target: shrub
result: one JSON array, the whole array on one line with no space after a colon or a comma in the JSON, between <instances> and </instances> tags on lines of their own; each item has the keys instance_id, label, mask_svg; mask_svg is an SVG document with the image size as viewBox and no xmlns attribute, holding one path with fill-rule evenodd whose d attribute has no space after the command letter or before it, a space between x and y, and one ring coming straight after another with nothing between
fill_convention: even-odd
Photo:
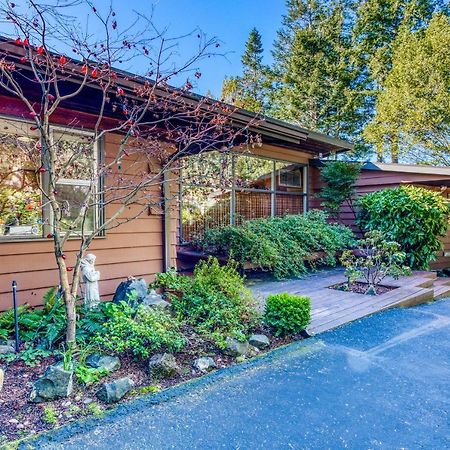
<instances>
[{"instance_id":1,"label":"shrub","mask_svg":"<svg viewBox=\"0 0 450 450\"><path fill-rule=\"evenodd\" d=\"M345 202L354 214L354 209L353 205L355 196L355 183L359 176L361 168L360 164L341 161L327 161L320 170L321 178L325 184L322 188L318 196L322 201L322 205L335 217L339 219L340 215L340 209Z\"/></svg>"},{"instance_id":2,"label":"shrub","mask_svg":"<svg viewBox=\"0 0 450 450\"><path fill-rule=\"evenodd\" d=\"M311 304L310 297L293 295L286 293L279 293L281 294L269 295L267 299L264 317L265 322L274 332L276 336L291 334L296 334L302 331L310 322L310 316Z\"/></svg>"},{"instance_id":3,"label":"shrub","mask_svg":"<svg viewBox=\"0 0 450 450\"><path fill-rule=\"evenodd\" d=\"M360 254L356 255L350 251L345 251L341 258L341 263L346 269L345 273L348 279L350 284L354 282L359 278L363 278L365 282L369 285L367 293L376 294L376 288L386 276L391 276L396 280L402 275L410 275L410 268L403 264L406 258L406 254L400 250L400 246L397 242L391 241L385 241L381 232L377 231L372 231L367 233L365 239L361 240L359 250Z\"/></svg>"},{"instance_id":4,"label":"shrub","mask_svg":"<svg viewBox=\"0 0 450 450\"><path fill-rule=\"evenodd\" d=\"M248 262L264 270L271 271L279 279L300 275L306 272L305 261L309 261L313 265L317 263L336 265L336 253L354 245L355 241L350 229L341 225L328 223L326 214L321 211L314 210L302 215L293 215L264 219L250 220L237 227L226 227L206 231L203 239L197 243L197 246L208 253L224 255L237 261L242 265ZM318 252L324 252L325 256L316 261L312 261L311 257Z\"/></svg>"},{"instance_id":5,"label":"shrub","mask_svg":"<svg viewBox=\"0 0 450 450\"><path fill-rule=\"evenodd\" d=\"M187 343L180 331L180 323L167 312L157 308L150 309L140 305L136 311L124 302L118 305L109 302L108 309L108 314L110 317L104 324L102 328L95 337L95 341L106 350L118 353L130 353L135 356L141 358L146 358L152 353L163 349L169 351L178 351Z\"/></svg>"},{"instance_id":6,"label":"shrub","mask_svg":"<svg viewBox=\"0 0 450 450\"><path fill-rule=\"evenodd\" d=\"M449 206L441 194L427 189L411 186L403 186L393 189L386 189L365 195L360 199L359 204L361 209L358 220L359 225L366 230L378 230L382 232L385 239L398 242L406 255L406 263L412 268L427 268L430 262L436 258L436 252L442 247L439 237L445 235L448 227Z\"/></svg>"},{"instance_id":7,"label":"shrub","mask_svg":"<svg viewBox=\"0 0 450 450\"><path fill-rule=\"evenodd\" d=\"M221 266L216 258L209 258L208 261L202 261L196 267L190 284L185 286L185 290L180 298L173 298L172 304L178 315L196 327L198 331L211 336L219 346L224 345L225 339L229 335L239 338L243 338L250 328L256 323L257 315L253 302L253 298L250 292L244 285L244 278L237 272L237 264L231 260L226 266Z\"/></svg>"}]
</instances>

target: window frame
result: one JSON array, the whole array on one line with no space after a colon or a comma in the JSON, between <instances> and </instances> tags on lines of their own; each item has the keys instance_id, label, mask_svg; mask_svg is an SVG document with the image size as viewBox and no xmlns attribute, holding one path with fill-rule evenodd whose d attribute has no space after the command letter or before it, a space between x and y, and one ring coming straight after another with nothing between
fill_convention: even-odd
<instances>
[{"instance_id":1,"label":"window frame","mask_svg":"<svg viewBox=\"0 0 450 450\"><path fill-rule=\"evenodd\" d=\"M51 231L52 211L49 205L45 206L44 201L43 193L40 192L41 199L42 223L42 234L36 235L17 235L13 236L7 235L0 235L0 244L8 242L25 242L48 241L45 237ZM74 136L93 136L93 131L88 130L71 128L60 125L50 125L50 137L53 143L55 133L59 133ZM94 156L93 160L94 166L94 171L96 172L104 157L104 138L100 141L95 141L93 148ZM0 122L12 123L17 122L29 126L33 126L35 122L18 117L5 115L0 115ZM104 220L105 214L101 199L94 209L94 226L100 225ZM84 186L91 184L90 180L81 180L60 178L56 184ZM48 180L45 180L45 174L39 174L40 180L40 190L48 192L49 186ZM104 177L99 177L98 185L95 188L95 195L103 191ZM76 232L68 239L81 239L81 234ZM100 238L106 236L104 232L95 237ZM38 132L36 137L40 138ZM85 234L91 233L88 230Z\"/></svg>"},{"instance_id":2,"label":"window frame","mask_svg":"<svg viewBox=\"0 0 450 450\"><path fill-rule=\"evenodd\" d=\"M287 195L303 197L302 213L305 214L308 208L308 164L277 158L259 155L251 153L244 153L232 150L228 150L231 156L231 175L232 181L231 188L220 185L215 187L200 183L199 184L185 183L183 177L182 170L180 170L179 197L180 210L179 221L179 244L182 245L188 243L184 238L184 232L182 220L183 196L183 189L186 187L201 187L199 188L221 189L224 191L230 191L230 220L229 225L236 226L236 192L250 192L270 194L271 213L270 217L277 217L277 204L276 195ZM251 157L272 162L271 180L270 189L251 188L241 187L236 185L236 157ZM300 188L302 192L288 192L277 189L278 176L281 169L277 168L277 163L283 163L287 165L295 165L302 169L301 178L301 186L294 188ZM279 183L278 186L285 187Z\"/></svg>"}]
</instances>

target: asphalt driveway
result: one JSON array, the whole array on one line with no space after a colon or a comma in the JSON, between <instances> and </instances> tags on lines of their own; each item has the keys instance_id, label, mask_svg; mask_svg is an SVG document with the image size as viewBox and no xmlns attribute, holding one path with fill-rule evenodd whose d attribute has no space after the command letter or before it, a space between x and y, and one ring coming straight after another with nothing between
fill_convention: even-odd
<instances>
[{"instance_id":1,"label":"asphalt driveway","mask_svg":"<svg viewBox=\"0 0 450 450\"><path fill-rule=\"evenodd\" d=\"M121 407L101 420L72 425L31 443L34 448L81 449L257 449L450 449L450 299L414 308L392 310L363 319L338 329L273 352L268 356L218 372L202 379L135 402Z\"/></svg>"}]
</instances>

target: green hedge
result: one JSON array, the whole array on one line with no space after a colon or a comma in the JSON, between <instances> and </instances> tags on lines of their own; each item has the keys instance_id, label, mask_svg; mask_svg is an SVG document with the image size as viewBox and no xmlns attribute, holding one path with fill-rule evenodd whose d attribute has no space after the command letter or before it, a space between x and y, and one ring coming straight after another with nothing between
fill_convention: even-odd
<instances>
[{"instance_id":1,"label":"green hedge","mask_svg":"<svg viewBox=\"0 0 450 450\"><path fill-rule=\"evenodd\" d=\"M267 299L264 317L265 323L272 329L277 336L291 334L296 334L302 331L310 322L311 302L310 297L293 295L286 293L279 293L281 294L269 295Z\"/></svg>"},{"instance_id":2,"label":"green hedge","mask_svg":"<svg viewBox=\"0 0 450 450\"><path fill-rule=\"evenodd\" d=\"M336 265L336 253L354 245L354 236L350 229L341 225L328 223L326 214L322 211L314 210L302 215L293 215L263 219L250 220L239 226L229 226L215 229L207 230L203 239L197 242L196 246L203 251L213 254L226 256L235 260L241 264L250 263L264 270L271 271L279 279L300 275L306 271L305 261L309 259L318 252L326 253L318 262L329 265Z\"/></svg>"},{"instance_id":3,"label":"green hedge","mask_svg":"<svg viewBox=\"0 0 450 450\"><path fill-rule=\"evenodd\" d=\"M442 245L438 237L445 236L448 227L449 207L445 199L440 193L423 188L412 186L403 186L393 189L386 189L365 195L359 201L360 210L358 222L362 229L367 231L378 230L382 232L385 239L398 242L406 255L406 263L413 268L426 269L431 261L436 260L436 253Z\"/></svg>"}]
</instances>

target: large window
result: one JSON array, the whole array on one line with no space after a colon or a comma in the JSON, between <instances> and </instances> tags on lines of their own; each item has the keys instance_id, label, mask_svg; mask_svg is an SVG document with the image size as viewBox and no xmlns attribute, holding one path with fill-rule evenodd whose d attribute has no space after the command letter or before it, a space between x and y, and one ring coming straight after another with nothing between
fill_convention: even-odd
<instances>
[{"instance_id":1,"label":"large window","mask_svg":"<svg viewBox=\"0 0 450 450\"><path fill-rule=\"evenodd\" d=\"M239 224L246 220L290 214L300 214L304 211L306 202L306 167L298 164L260 157L248 154L229 151L223 152L215 151L184 158L181 164L182 170L181 203L181 242L190 242L202 236L206 229L232 224Z\"/></svg>"},{"instance_id":2,"label":"large window","mask_svg":"<svg viewBox=\"0 0 450 450\"><path fill-rule=\"evenodd\" d=\"M0 240L24 238L38 238L44 236L51 231L52 213L45 194L49 188L48 174L42 170L42 159L38 134L29 123L4 119L0 119ZM97 194L97 187L95 183L95 176L97 160L97 150L93 144L89 135L56 128L52 131L52 144L56 150L57 162L55 169L56 181L56 197L61 209L61 221L63 228L69 225L79 215L81 208L88 208L84 225L85 232L92 230L99 216L98 211L90 205ZM81 231L81 221L74 230ZM87 202L88 193L91 200Z\"/></svg>"}]
</instances>

